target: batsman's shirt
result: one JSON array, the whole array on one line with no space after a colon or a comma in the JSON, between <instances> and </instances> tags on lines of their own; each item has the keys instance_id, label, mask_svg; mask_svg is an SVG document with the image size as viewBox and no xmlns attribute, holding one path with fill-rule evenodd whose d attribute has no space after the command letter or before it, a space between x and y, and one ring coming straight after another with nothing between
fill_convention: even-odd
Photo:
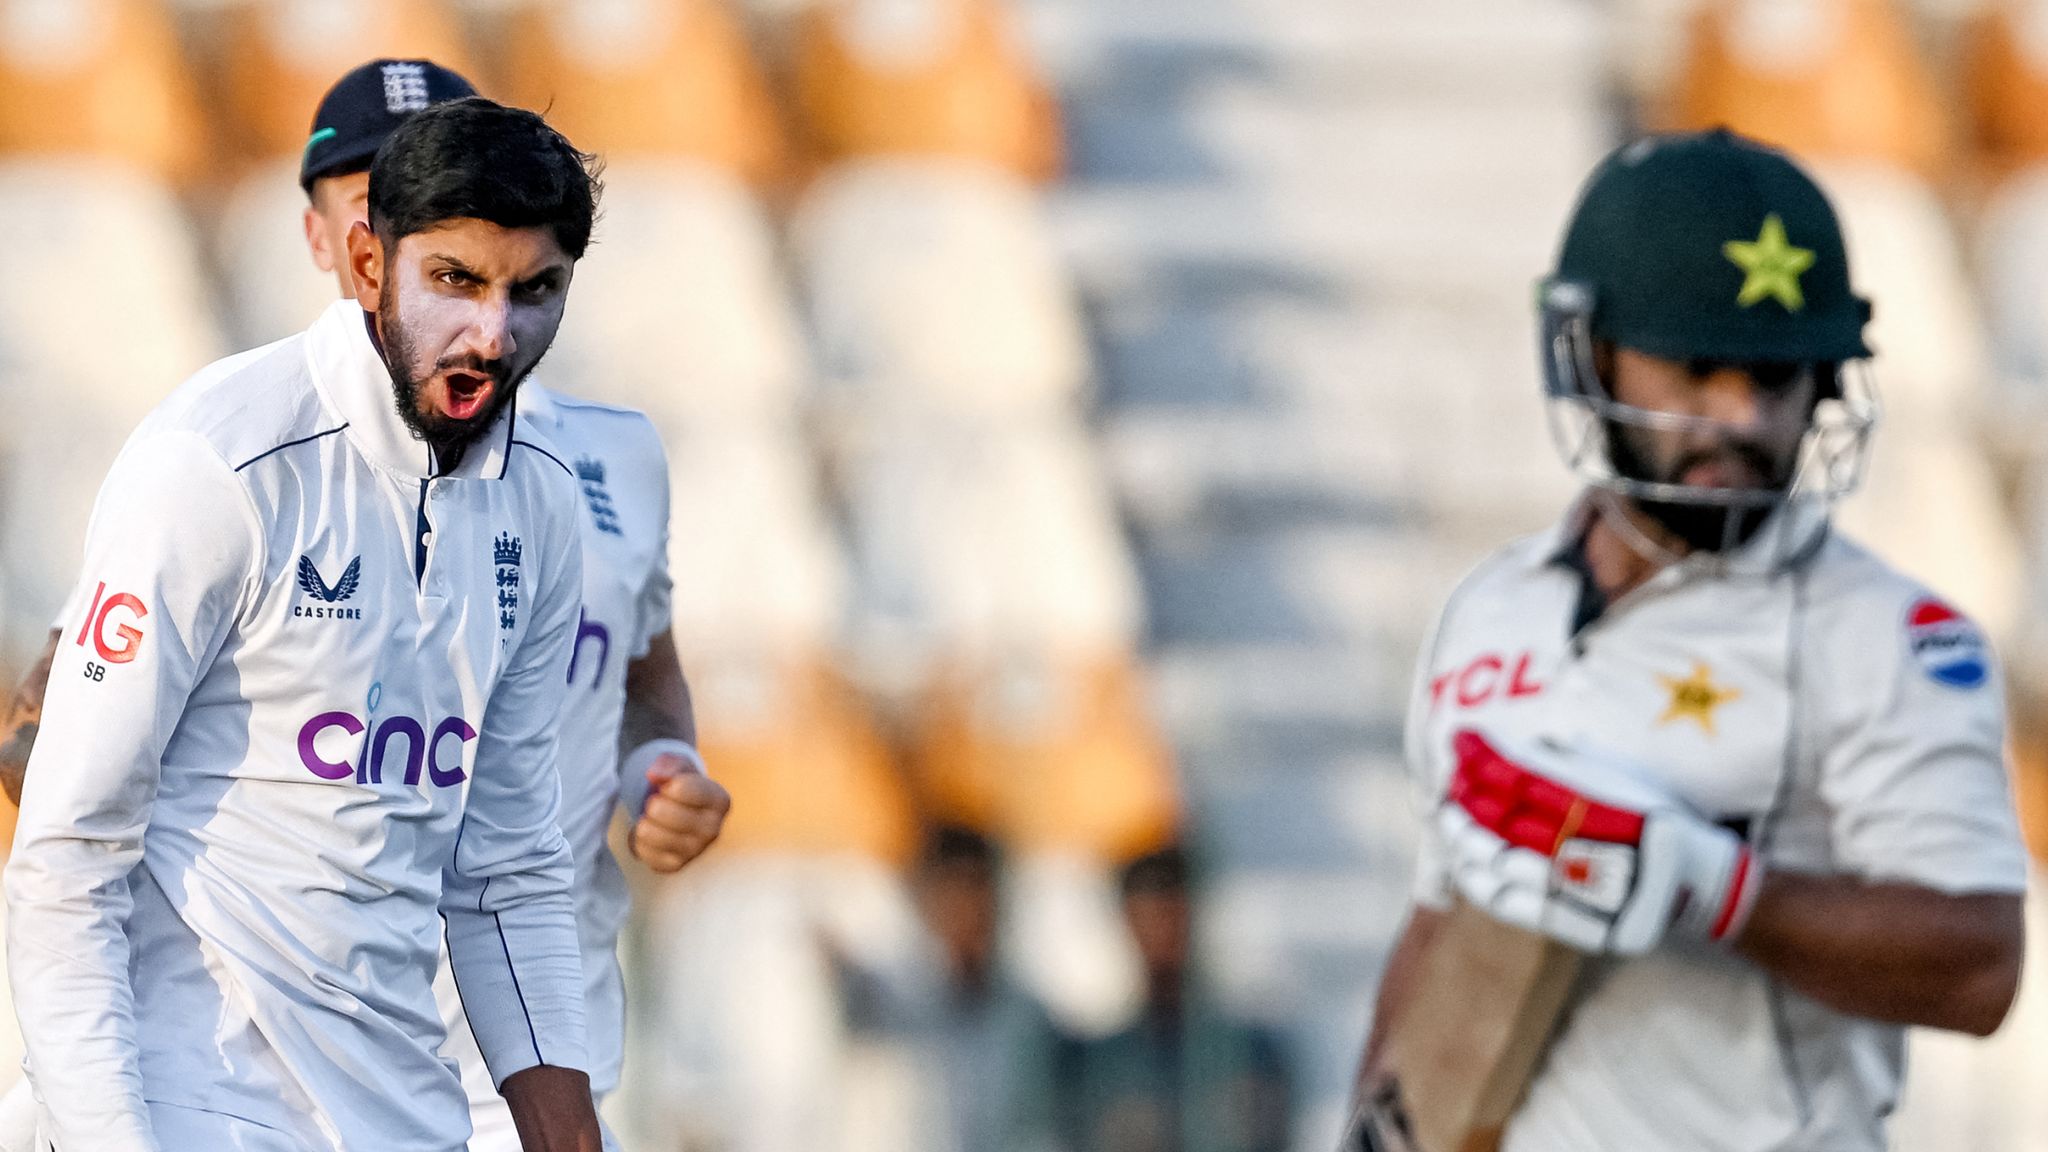
<instances>
[{"instance_id":1,"label":"batsman's shirt","mask_svg":"<svg viewBox=\"0 0 2048 1152\"><path fill-rule=\"evenodd\" d=\"M529 381L519 395L520 418L543 431L576 475L579 497L576 511L583 551L582 605L567 671L567 693L561 719L562 828L576 861L575 898L582 950L590 1074L594 1091L603 1094L616 1088L622 1057L625 1001L616 948L630 906L625 880L606 838L621 792L619 742L628 662L647 653L651 640L670 628L671 584L667 566L668 470L660 436L647 417L635 411L558 396ZM500 1101L468 1038L453 984L445 972L436 986L451 1032L448 1053L459 1058L474 1107L497 1109Z\"/></svg>"},{"instance_id":2,"label":"batsman's shirt","mask_svg":"<svg viewBox=\"0 0 2048 1152\"><path fill-rule=\"evenodd\" d=\"M581 585L575 482L554 448L509 412L444 476L396 416L390 381L356 304L340 301L302 335L212 365L148 418L114 464L92 515L77 618L65 621L8 874L8 961L45 1133L64 1150L154 1150L150 1105L173 1107L181 1119L217 1114L277 1130L279 1148L452 1152L470 1132L457 1070L436 1054L443 1034L431 987L443 926L472 1025L498 1080L535 1064L586 1066L570 850L557 825L556 734Z\"/></svg>"},{"instance_id":3,"label":"batsman's shirt","mask_svg":"<svg viewBox=\"0 0 2048 1152\"><path fill-rule=\"evenodd\" d=\"M2004 698L1997 670L1978 630L1946 605L1810 515L1791 565L1766 563L1778 536L1771 527L1723 564L1698 556L1667 568L1576 632L1583 516L1503 550L1469 576L1446 605L1422 664L1408 728L1410 763L1433 807L1451 775L1450 735L1466 726L1522 744L1544 738L1634 764L1695 810L1744 834L1770 868L1914 884L1949 893L2023 892L2026 868L2003 761ZM1733 952L1670 942L1640 959L1590 959L1561 1027L1505 1137L1505 1152L1832 1152L1886 1148L1883 1124L1901 1083L1904 1029L1841 1014L1787 987ZM1420 903L1442 908L1452 892L1439 847L1425 834L1417 884Z\"/></svg>"}]
</instances>

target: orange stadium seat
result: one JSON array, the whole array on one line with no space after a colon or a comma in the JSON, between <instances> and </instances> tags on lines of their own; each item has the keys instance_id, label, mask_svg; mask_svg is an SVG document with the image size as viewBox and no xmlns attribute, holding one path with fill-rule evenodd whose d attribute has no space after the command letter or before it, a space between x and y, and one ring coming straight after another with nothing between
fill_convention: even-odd
<instances>
[{"instance_id":1,"label":"orange stadium seat","mask_svg":"<svg viewBox=\"0 0 2048 1152\"><path fill-rule=\"evenodd\" d=\"M203 124L192 79L185 66L171 16L159 0L82 0L66 4L0 4L0 154L101 157L138 168L167 183L184 184L198 177L209 165Z\"/></svg>"},{"instance_id":2,"label":"orange stadium seat","mask_svg":"<svg viewBox=\"0 0 2048 1152\"><path fill-rule=\"evenodd\" d=\"M541 0L513 15L506 52L507 90L514 101L541 110L579 146L611 156L649 155L699 160L757 185L771 182L783 171L787 150L767 81L751 52L744 26L722 0L627 0L621 3L579 4Z\"/></svg>"},{"instance_id":3,"label":"orange stadium seat","mask_svg":"<svg viewBox=\"0 0 2048 1152\"><path fill-rule=\"evenodd\" d=\"M2035 5L2003 0L1989 5L1968 25L1960 47L1971 142L1989 175L1998 179L2026 167L2048 161L2048 27L2044 27Z\"/></svg>"},{"instance_id":4,"label":"orange stadium seat","mask_svg":"<svg viewBox=\"0 0 2048 1152\"><path fill-rule=\"evenodd\" d=\"M1078 852L1100 862L1115 862L1163 846L1179 826L1177 791L1164 741L1150 715L1139 670L1130 658L1113 656L1063 665L1023 659L960 670L941 678L920 711L915 756L920 791L936 819L984 829L1020 852Z\"/></svg>"},{"instance_id":5,"label":"orange stadium seat","mask_svg":"<svg viewBox=\"0 0 2048 1152\"><path fill-rule=\"evenodd\" d=\"M1936 85L1903 15L1887 0L1714 0L1696 15L1671 114L1673 128L1703 128L1722 124L1808 157L1889 163L1931 178L1943 176L1948 142Z\"/></svg>"},{"instance_id":6,"label":"orange stadium seat","mask_svg":"<svg viewBox=\"0 0 2048 1152\"><path fill-rule=\"evenodd\" d=\"M720 838L720 853L791 854L810 856L853 856L898 865L907 863L917 843L916 819L910 797L886 747L856 693L829 666L692 660L685 652L701 719L700 747L715 776L734 796L734 809Z\"/></svg>"},{"instance_id":7,"label":"orange stadium seat","mask_svg":"<svg viewBox=\"0 0 2048 1152\"><path fill-rule=\"evenodd\" d=\"M465 45L455 15L444 0L272 0L235 6L224 39L226 97L239 151L250 158L296 157L304 146L315 107L330 86L350 69L377 57L426 57L462 73L488 92Z\"/></svg>"},{"instance_id":8,"label":"orange stadium seat","mask_svg":"<svg viewBox=\"0 0 2048 1152\"><path fill-rule=\"evenodd\" d=\"M796 111L813 160L823 166L854 156L903 154L955 156L989 162L1038 182L1056 177L1063 161L1058 113L997 0L820 0L797 16L791 60Z\"/></svg>"}]
</instances>

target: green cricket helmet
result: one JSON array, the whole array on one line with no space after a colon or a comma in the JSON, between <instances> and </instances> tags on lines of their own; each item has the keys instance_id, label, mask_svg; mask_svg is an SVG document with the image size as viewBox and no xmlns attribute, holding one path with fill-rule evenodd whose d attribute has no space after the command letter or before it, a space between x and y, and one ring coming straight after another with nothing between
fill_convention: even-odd
<instances>
[{"instance_id":1,"label":"green cricket helmet","mask_svg":"<svg viewBox=\"0 0 2048 1152\"><path fill-rule=\"evenodd\" d=\"M1872 309L1852 288L1844 242L1834 211L1820 188L1783 153L1723 129L1646 137L1610 153L1589 178L1566 231L1554 272L1539 285L1543 372L1560 450L1581 478L1644 502L1747 508L1776 504L1795 493L1818 493L1830 501L1854 489L1876 415L1875 397L1859 365L1872 355L1862 335ZM1712 488L1631 477L1614 466L1613 441L1621 425L1682 432L1720 427L1704 418L1644 410L1614 401L1596 370L1596 347L1609 343L1673 361L1775 366L1814 374L1819 399L1792 483L1785 489L1749 490Z\"/></svg>"}]
</instances>

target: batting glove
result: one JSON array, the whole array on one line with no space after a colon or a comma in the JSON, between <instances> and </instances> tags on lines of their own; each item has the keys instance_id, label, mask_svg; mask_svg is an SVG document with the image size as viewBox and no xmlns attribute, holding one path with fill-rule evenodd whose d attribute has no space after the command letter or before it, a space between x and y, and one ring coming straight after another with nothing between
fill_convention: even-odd
<instances>
[{"instance_id":1,"label":"batting glove","mask_svg":"<svg viewBox=\"0 0 2048 1152\"><path fill-rule=\"evenodd\" d=\"M1508 924L1534 931L1586 952L1636 955L1653 949L1668 935L1717 942L1737 937L1761 887L1762 867L1741 837L1698 816L1642 776L1599 760L1546 750L1504 754L1484 736L1468 728L1452 738L1458 767L1436 817L1458 891L1466 900Z\"/></svg>"}]
</instances>

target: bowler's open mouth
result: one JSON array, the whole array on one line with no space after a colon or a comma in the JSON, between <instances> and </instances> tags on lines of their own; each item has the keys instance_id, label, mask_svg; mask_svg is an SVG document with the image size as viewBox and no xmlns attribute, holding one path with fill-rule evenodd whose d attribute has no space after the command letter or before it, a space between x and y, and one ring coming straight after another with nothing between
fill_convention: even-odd
<instances>
[{"instance_id":1,"label":"bowler's open mouth","mask_svg":"<svg viewBox=\"0 0 2048 1152\"><path fill-rule=\"evenodd\" d=\"M458 369L446 372L443 377L447 387L447 416L457 420L471 420L484 409L493 394L494 382L490 376L474 371Z\"/></svg>"}]
</instances>

